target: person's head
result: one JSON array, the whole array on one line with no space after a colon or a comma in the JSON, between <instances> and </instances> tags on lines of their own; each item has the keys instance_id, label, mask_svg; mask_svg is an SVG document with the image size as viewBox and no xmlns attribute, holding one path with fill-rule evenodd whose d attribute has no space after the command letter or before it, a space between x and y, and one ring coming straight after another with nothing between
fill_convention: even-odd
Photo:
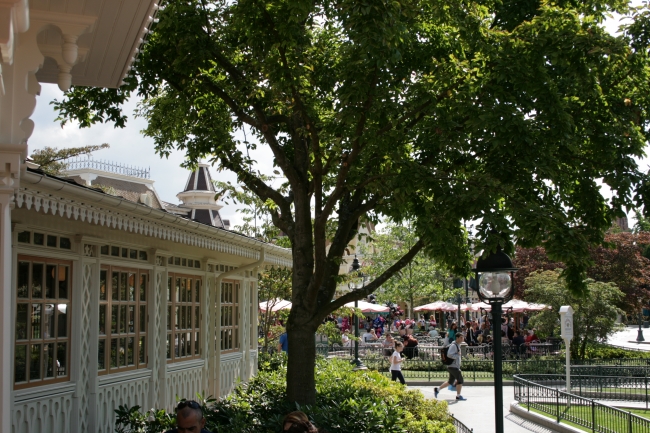
<instances>
[{"instance_id":1,"label":"person's head","mask_svg":"<svg viewBox=\"0 0 650 433\"><path fill-rule=\"evenodd\" d=\"M401 352L402 351L404 347L402 342L396 341L395 345L395 349L397 352Z\"/></svg>"},{"instance_id":2,"label":"person's head","mask_svg":"<svg viewBox=\"0 0 650 433\"><path fill-rule=\"evenodd\" d=\"M453 329L457 329L458 327L456 323L454 323L456 322L452 323L451 328Z\"/></svg>"},{"instance_id":3,"label":"person's head","mask_svg":"<svg viewBox=\"0 0 650 433\"><path fill-rule=\"evenodd\" d=\"M376 332L374 328L370 330L370 333L374 335L376 334Z\"/></svg>"},{"instance_id":4,"label":"person's head","mask_svg":"<svg viewBox=\"0 0 650 433\"><path fill-rule=\"evenodd\" d=\"M295 411L286 415L283 420L283 432L296 433L317 433L318 431L314 425L310 421L306 414L301 411Z\"/></svg>"},{"instance_id":5,"label":"person's head","mask_svg":"<svg viewBox=\"0 0 650 433\"><path fill-rule=\"evenodd\" d=\"M176 406L176 425L179 433L200 433L204 427L206 421L204 417L201 405L195 401L191 400L183 400Z\"/></svg>"},{"instance_id":6,"label":"person's head","mask_svg":"<svg viewBox=\"0 0 650 433\"><path fill-rule=\"evenodd\" d=\"M391 341L393 340L393 338L391 334L389 333L387 333L386 336L386 340Z\"/></svg>"}]
</instances>

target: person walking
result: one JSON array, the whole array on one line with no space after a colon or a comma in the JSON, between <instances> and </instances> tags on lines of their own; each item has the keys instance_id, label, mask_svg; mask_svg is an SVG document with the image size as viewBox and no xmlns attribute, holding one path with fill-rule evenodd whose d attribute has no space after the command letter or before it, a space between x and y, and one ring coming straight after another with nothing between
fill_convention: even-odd
<instances>
[{"instance_id":1,"label":"person walking","mask_svg":"<svg viewBox=\"0 0 650 433\"><path fill-rule=\"evenodd\" d=\"M455 340L458 333L458 325L454 322L453 322L450 327L448 331L447 338L448 336L448 344L452 344Z\"/></svg>"},{"instance_id":2,"label":"person walking","mask_svg":"<svg viewBox=\"0 0 650 433\"><path fill-rule=\"evenodd\" d=\"M449 372L449 376L448 380L439 386L434 388L434 394L437 399L439 392L450 384L455 385L457 394L456 400L463 401L467 400L461 394L462 385L464 381L461 371L461 353L460 344L464 341L464 337L462 333L458 333L456 336L456 340L449 346L447 356L453 360L452 364L448 365L447 368Z\"/></svg>"},{"instance_id":3,"label":"person walking","mask_svg":"<svg viewBox=\"0 0 650 433\"><path fill-rule=\"evenodd\" d=\"M399 379L401 384L405 384L405 380L401 371L401 364L403 360L400 353L402 352L404 347L402 343L396 340L395 345L395 349L392 354L390 358L391 365L390 368L392 379L393 382Z\"/></svg>"}]
</instances>

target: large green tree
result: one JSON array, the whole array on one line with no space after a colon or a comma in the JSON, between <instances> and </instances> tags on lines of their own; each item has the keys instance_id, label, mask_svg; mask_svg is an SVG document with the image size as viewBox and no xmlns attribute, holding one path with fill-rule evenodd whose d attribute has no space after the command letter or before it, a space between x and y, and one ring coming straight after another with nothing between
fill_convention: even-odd
<instances>
[{"instance_id":1,"label":"large green tree","mask_svg":"<svg viewBox=\"0 0 650 433\"><path fill-rule=\"evenodd\" d=\"M603 29L603 18L611 11L628 13L624 0L557 1L325 0L163 0L156 24L124 86L119 89L72 88L56 106L62 119L77 119L81 126L110 121L121 127L127 121L120 104L136 92L143 101L139 113L149 121L144 133L154 139L157 151L164 157L174 149L185 151L190 165L205 157L238 175L238 180L271 207L273 223L290 238L293 256L292 308L287 325L290 346L302 348L289 354L287 385L288 398L303 403L314 402L315 331L325 316L347 302L374 292L422 250L461 276L469 272L470 252L463 221L477 220L476 250L494 251L499 244L511 252L513 239L526 246L543 243L550 256L567 264L565 275L570 288L583 291L589 244L600 243L613 218L634 201L641 202L648 190L634 157L641 157L648 134L649 80L647 16L639 14L630 30L615 38ZM411 249L361 291L353 291L333 301L342 257L364 216L374 221L381 215L412 222L419 239ZM271 149L275 166L287 180L286 193L264 181L248 152L258 145ZM600 180L613 191L611 200L602 196ZM250 141L238 142L238 131L245 129Z\"/></svg>"},{"instance_id":2,"label":"large green tree","mask_svg":"<svg viewBox=\"0 0 650 433\"><path fill-rule=\"evenodd\" d=\"M375 292L378 300L382 303L388 301L394 302L405 301L409 304L411 317L416 303L424 298L445 299L451 296L452 281L446 268L421 251L405 266L397 272ZM369 251L363 251L365 266L364 272L374 278L381 276L390 267L407 253L419 240L417 234L408 222L397 224L393 222L388 222L379 233L372 235L371 248L365 248Z\"/></svg>"},{"instance_id":3,"label":"large green tree","mask_svg":"<svg viewBox=\"0 0 650 433\"><path fill-rule=\"evenodd\" d=\"M574 337L571 343L571 354L574 359L584 360L587 344L605 341L617 328L616 321L617 315L623 312L616 306L625 295L612 283L597 282L590 279L586 280L586 296L577 296L568 289L565 281L558 270L534 271L527 279L529 301L551 305L551 310L545 310L535 315L531 320L531 324L539 328L542 334L559 333L559 308L564 305L571 305L574 310Z\"/></svg>"}]
</instances>

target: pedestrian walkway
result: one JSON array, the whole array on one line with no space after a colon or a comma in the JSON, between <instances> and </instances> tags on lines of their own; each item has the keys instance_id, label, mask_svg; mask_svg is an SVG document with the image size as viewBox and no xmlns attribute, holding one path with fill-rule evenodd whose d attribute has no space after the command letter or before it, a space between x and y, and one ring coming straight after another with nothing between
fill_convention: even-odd
<instances>
[{"instance_id":1,"label":"pedestrian walkway","mask_svg":"<svg viewBox=\"0 0 650 433\"><path fill-rule=\"evenodd\" d=\"M607 343L617 346L642 350L646 351L650 351L650 344L637 343L636 340L638 333L638 326L630 326L623 330L615 333L608 337ZM642 329L646 343L650 343L650 329Z\"/></svg>"},{"instance_id":2,"label":"pedestrian walkway","mask_svg":"<svg viewBox=\"0 0 650 433\"><path fill-rule=\"evenodd\" d=\"M447 401L449 410L455 417L476 433L494 433L495 420L494 409L494 388L490 386L474 386L468 385L462 388L462 394L468 401L455 401L456 392L445 389L440 392L438 399ZM510 404L514 399L514 386L504 386L503 394L504 433L553 433L553 431L540 426L513 414L509 412ZM411 386L408 388L420 390L426 398L434 399L433 386Z\"/></svg>"}]
</instances>

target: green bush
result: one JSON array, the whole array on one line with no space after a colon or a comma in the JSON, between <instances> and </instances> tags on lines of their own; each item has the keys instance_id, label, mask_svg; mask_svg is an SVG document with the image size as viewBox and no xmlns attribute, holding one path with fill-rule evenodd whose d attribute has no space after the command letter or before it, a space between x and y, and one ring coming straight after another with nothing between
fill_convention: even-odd
<instances>
[{"instance_id":1,"label":"green bush","mask_svg":"<svg viewBox=\"0 0 650 433\"><path fill-rule=\"evenodd\" d=\"M371 370L353 371L349 361L318 359L316 374L317 401L314 405L300 406L287 402L285 393L286 359L285 354L261 355L259 374L246 384L240 384L228 397L216 402L209 402L205 411L207 421L206 427L213 432L272 433L281 431L281 421L286 414L294 410L303 410L316 425L332 433L375 433L379 431L390 433L456 433L445 402L425 399L421 392L407 388ZM158 433L157 426L162 425L161 420L167 420L161 412L148 426L146 415L139 415L137 409L120 408L122 416L118 420L118 431ZM142 430L128 429L119 421L137 420L133 425Z\"/></svg>"},{"instance_id":2,"label":"green bush","mask_svg":"<svg viewBox=\"0 0 650 433\"><path fill-rule=\"evenodd\" d=\"M645 359L650 358L650 352L627 350L610 346L605 344L599 344L595 343L593 344L588 344L585 351L585 359L619 359L640 358Z\"/></svg>"}]
</instances>

